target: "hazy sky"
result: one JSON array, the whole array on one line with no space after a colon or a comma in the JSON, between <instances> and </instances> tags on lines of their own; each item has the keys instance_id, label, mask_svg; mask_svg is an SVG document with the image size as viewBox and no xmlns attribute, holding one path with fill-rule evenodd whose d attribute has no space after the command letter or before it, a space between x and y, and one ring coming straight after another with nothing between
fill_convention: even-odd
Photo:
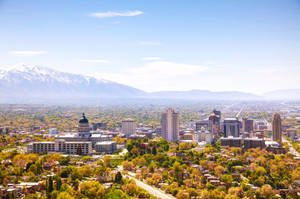
<instances>
[{"instance_id":1,"label":"hazy sky","mask_svg":"<svg viewBox=\"0 0 300 199\"><path fill-rule=\"evenodd\" d=\"M36 64L64 71L83 74L91 74L148 91L206 89L215 91L228 90L234 90L258 93L277 89L292 88L300 88L300 0L251 0L247 1L227 0L185 0L97 0L93 1L85 0L0 0L0 66L5 67L14 65L18 63Z\"/></svg>"}]
</instances>

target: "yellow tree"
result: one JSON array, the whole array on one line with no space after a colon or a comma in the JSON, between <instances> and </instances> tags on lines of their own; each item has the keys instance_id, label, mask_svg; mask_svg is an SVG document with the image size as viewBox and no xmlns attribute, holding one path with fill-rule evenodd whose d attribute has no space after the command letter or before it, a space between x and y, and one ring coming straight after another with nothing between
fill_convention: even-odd
<instances>
[{"instance_id":1,"label":"yellow tree","mask_svg":"<svg viewBox=\"0 0 300 199\"><path fill-rule=\"evenodd\" d=\"M79 189L80 193L91 199L103 198L102 197L104 196L105 192L105 191L102 185L97 181L90 181L88 182L83 182L79 185Z\"/></svg>"}]
</instances>

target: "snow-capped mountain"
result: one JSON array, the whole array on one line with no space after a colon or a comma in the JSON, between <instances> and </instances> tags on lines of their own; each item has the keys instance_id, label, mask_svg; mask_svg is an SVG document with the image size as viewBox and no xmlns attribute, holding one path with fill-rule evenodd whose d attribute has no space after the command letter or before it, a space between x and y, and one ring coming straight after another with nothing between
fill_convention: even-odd
<instances>
[{"instance_id":1,"label":"snow-capped mountain","mask_svg":"<svg viewBox=\"0 0 300 199\"><path fill-rule=\"evenodd\" d=\"M144 93L143 91L124 85L110 81L96 78L89 76L69 73L57 71L52 69L33 65L19 64L11 68L5 69L0 69L0 102L6 102L11 99L13 104L15 101L20 102L24 99L24 102L32 101L36 101L36 99L47 100L69 100L90 99L113 98L130 98Z\"/></svg>"},{"instance_id":2,"label":"snow-capped mountain","mask_svg":"<svg viewBox=\"0 0 300 199\"><path fill-rule=\"evenodd\" d=\"M241 100L251 100L278 99L273 96L278 96L278 92L273 95L269 93L263 96L266 98L249 93L233 91L213 92L206 90L174 91L165 91L148 93L138 89L111 81L100 79L87 75L82 75L62 72L48 68L32 65L19 64L11 68L0 69L0 103L49 103L68 104L73 103L77 104L92 103L101 103L105 101L110 103L119 102L123 103L125 99L140 99L147 100L152 103L156 100ZM299 90L290 90L287 94L286 90L285 95L287 99L300 99ZM126 101L129 102L137 102L135 101Z\"/></svg>"}]
</instances>

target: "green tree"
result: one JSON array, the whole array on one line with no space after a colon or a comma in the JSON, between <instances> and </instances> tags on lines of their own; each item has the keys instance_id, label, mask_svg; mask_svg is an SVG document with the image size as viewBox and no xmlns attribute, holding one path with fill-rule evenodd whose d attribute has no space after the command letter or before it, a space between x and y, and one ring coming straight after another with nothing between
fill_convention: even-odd
<instances>
[{"instance_id":1,"label":"green tree","mask_svg":"<svg viewBox=\"0 0 300 199\"><path fill-rule=\"evenodd\" d=\"M79 189L80 193L89 198L90 199L95 199L102 198L104 195L105 191L102 185L97 181L89 181L87 182L83 182L79 185Z\"/></svg>"},{"instance_id":2,"label":"green tree","mask_svg":"<svg viewBox=\"0 0 300 199\"><path fill-rule=\"evenodd\" d=\"M229 188L233 180L232 176L228 174L224 174L223 176L222 174L221 181L225 183L227 188Z\"/></svg>"},{"instance_id":3,"label":"green tree","mask_svg":"<svg viewBox=\"0 0 300 199\"><path fill-rule=\"evenodd\" d=\"M152 154L155 155L157 154L157 151L155 145L152 149Z\"/></svg>"},{"instance_id":4,"label":"green tree","mask_svg":"<svg viewBox=\"0 0 300 199\"><path fill-rule=\"evenodd\" d=\"M118 171L115 176L115 183L121 183L122 181L122 176L121 172Z\"/></svg>"},{"instance_id":5,"label":"green tree","mask_svg":"<svg viewBox=\"0 0 300 199\"><path fill-rule=\"evenodd\" d=\"M82 149L80 144L77 148L77 155L82 155Z\"/></svg>"},{"instance_id":6,"label":"green tree","mask_svg":"<svg viewBox=\"0 0 300 199\"><path fill-rule=\"evenodd\" d=\"M55 181L56 179L56 190L60 190L62 185L62 182L60 177L58 176L57 175Z\"/></svg>"},{"instance_id":7,"label":"green tree","mask_svg":"<svg viewBox=\"0 0 300 199\"><path fill-rule=\"evenodd\" d=\"M113 188L104 196L104 199L129 199L129 198L122 190Z\"/></svg>"},{"instance_id":8,"label":"green tree","mask_svg":"<svg viewBox=\"0 0 300 199\"><path fill-rule=\"evenodd\" d=\"M62 192L58 194L57 199L74 199L73 195L72 197L68 192Z\"/></svg>"},{"instance_id":9,"label":"green tree","mask_svg":"<svg viewBox=\"0 0 300 199\"><path fill-rule=\"evenodd\" d=\"M51 194L51 193L53 190L53 179L51 175L46 181L46 192L49 199Z\"/></svg>"}]
</instances>

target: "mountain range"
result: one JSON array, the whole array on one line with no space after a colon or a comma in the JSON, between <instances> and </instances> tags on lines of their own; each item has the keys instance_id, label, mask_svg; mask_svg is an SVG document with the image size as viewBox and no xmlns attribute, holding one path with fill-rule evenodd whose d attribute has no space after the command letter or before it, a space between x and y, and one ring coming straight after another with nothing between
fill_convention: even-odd
<instances>
[{"instance_id":1,"label":"mountain range","mask_svg":"<svg viewBox=\"0 0 300 199\"><path fill-rule=\"evenodd\" d=\"M300 89L288 90L279 90L263 94L264 95L255 95L250 93L234 91L214 92L207 90L173 91L148 92L115 82L97 78L91 76L68 73L34 65L19 64L14 67L9 69L0 69L0 103L47 103L51 102L58 103L69 103L84 102L115 99L173 99L196 100L242 100L287 99L300 99Z\"/></svg>"}]
</instances>

